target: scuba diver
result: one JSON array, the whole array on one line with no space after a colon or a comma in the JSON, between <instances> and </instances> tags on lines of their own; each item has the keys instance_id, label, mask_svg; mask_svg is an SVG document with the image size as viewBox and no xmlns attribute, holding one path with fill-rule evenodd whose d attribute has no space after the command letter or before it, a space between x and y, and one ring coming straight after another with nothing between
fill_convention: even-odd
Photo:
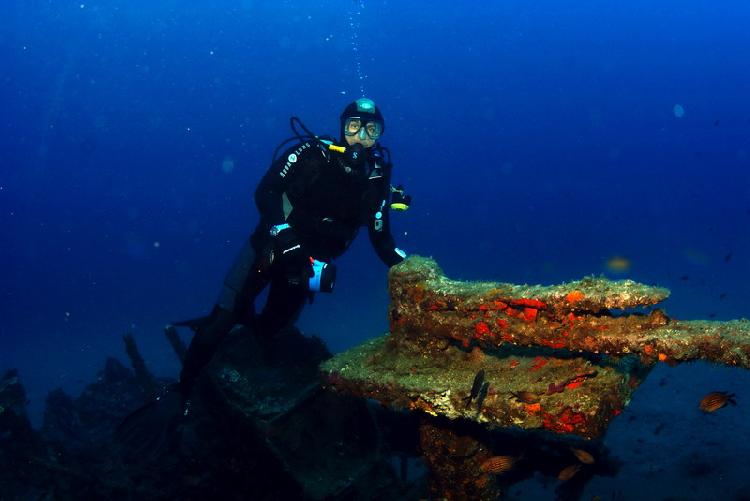
<instances>
[{"instance_id":1,"label":"scuba diver","mask_svg":"<svg viewBox=\"0 0 750 501\"><path fill-rule=\"evenodd\" d=\"M407 208L410 200L401 187L391 188L391 166L389 150L377 144L385 129L382 113L371 99L361 98L346 107L340 117L340 143L313 135L296 117L292 117L291 125L295 135L277 148L271 166L261 180L255 192L255 201L260 214L260 221L227 274L217 302L208 318L175 323L174 325L191 327L196 331L185 356L179 383L181 392L186 396L199 371L207 364L226 335L237 324L248 325L261 337L271 337L296 321L306 301L316 292L331 292L335 281L335 268L331 261L346 251L362 226L367 226L370 239L379 258L389 267L402 261L406 254L396 247L389 226L389 208ZM260 314L254 314L254 299L270 284L268 299ZM277 158L276 154L285 143L296 139L301 140ZM307 135L297 132L298 124Z\"/></svg>"},{"instance_id":2,"label":"scuba diver","mask_svg":"<svg viewBox=\"0 0 750 501\"><path fill-rule=\"evenodd\" d=\"M173 324L192 328L195 333L184 358L179 383L156 403L162 413L172 414L169 402L179 410L184 407L196 378L212 358L229 332L238 324L249 326L260 339L273 342L273 337L295 322L305 303L317 292L332 292L335 280L335 268L332 261L346 251L362 226L367 226L371 242L379 258L389 267L402 261L407 255L395 245L389 226L389 209L406 210L411 200L400 185L395 189L390 183L392 166L389 151L378 143L385 129L384 117L371 99L361 98L347 105L340 117L340 140L313 135L296 116L289 119L295 136L285 141L276 149L271 166L261 180L255 192L255 200L260 216L259 223L238 255L226 276L217 302L209 316ZM268 298L261 312L255 314L254 299L269 285ZM278 151L292 140L297 142L277 157ZM129 417L120 427L127 430Z\"/></svg>"}]
</instances>

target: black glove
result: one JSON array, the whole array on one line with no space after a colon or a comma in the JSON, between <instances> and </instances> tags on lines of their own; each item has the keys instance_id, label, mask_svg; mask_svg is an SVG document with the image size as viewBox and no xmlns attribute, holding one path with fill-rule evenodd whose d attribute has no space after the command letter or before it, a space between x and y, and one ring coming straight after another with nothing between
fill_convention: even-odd
<instances>
[{"instance_id":1,"label":"black glove","mask_svg":"<svg viewBox=\"0 0 750 501\"><path fill-rule=\"evenodd\" d=\"M281 263L292 262L299 261L306 258L301 241L295 231L290 227L279 232L273 239L273 243L274 261Z\"/></svg>"},{"instance_id":2,"label":"black glove","mask_svg":"<svg viewBox=\"0 0 750 501\"><path fill-rule=\"evenodd\" d=\"M313 275L312 263L295 231L291 228L287 228L276 235L273 239L273 258L272 263L286 278L290 284L302 284Z\"/></svg>"},{"instance_id":3,"label":"black glove","mask_svg":"<svg viewBox=\"0 0 750 501\"><path fill-rule=\"evenodd\" d=\"M395 210L399 210L404 211L408 209L411 203L411 196L405 193L403 185L399 185L395 188L391 186L391 198L390 207Z\"/></svg>"}]
</instances>

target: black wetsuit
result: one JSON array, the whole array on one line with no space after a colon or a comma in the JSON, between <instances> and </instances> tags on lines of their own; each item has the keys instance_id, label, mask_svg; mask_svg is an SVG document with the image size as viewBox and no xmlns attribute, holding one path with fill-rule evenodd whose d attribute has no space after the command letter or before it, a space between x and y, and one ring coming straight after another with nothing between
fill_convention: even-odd
<instances>
[{"instance_id":1,"label":"black wetsuit","mask_svg":"<svg viewBox=\"0 0 750 501\"><path fill-rule=\"evenodd\" d=\"M372 243L378 255L386 265L391 266L404 259L395 250L394 242L389 230L388 205L390 194L390 166L384 165L379 150L367 150L368 159L364 168L354 172L347 168L342 155L328 150L317 142L305 142L286 151L264 176L255 192L255 200L261 215L261 222L252 238L264 238L272 225L287 223L300 235L303 244L313 257L322 260L334 259L342 254L352 242L360 227L367 226Z\"/></svg>"},{"instance_id":2,"label":"black wetsuit","mask_svg":"<svg viewBox=\"0 0 750 501\"><path fill-rule=\"evenodd\" d=\"M284 231L287 238L291 233L301 246L305 255L327 263L341 255L350 245L363 225L367 227L375 252L386 265L391 266L403 260L403 253L396 248L389 227L390 167L377 147L368 149L365 165L358 169L349 169L342 154L331 151L317 140L298 144L284 152L263 177L255 193L255 200L260 213L260 222L227 274L217 307L204 325L197 328L184 362L181 383L189 385L197 373L210 359L227 332L237 323L251 324L262 336L272 336L297 319L307 299L312 297L306 282L312 271L308 257L289 263L279 258L275 240L270 234L271 227L288 223L290 227ZM259 316L254 315L254 299L270 283L268 301ZM276 257L269 258L275 249Z\"/></svg>"}]
</instances>

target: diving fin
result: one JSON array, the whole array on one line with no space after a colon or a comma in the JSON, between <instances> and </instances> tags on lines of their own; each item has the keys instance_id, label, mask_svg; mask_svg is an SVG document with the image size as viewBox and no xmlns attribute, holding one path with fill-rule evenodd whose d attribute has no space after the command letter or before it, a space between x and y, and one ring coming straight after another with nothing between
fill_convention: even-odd
<instances>
[{"instance_id":1,"label":"diving fin","mask_svg":"<svg viewBox=\"0 0 750 501\"><path fill-rule=\"evenodd\" d=\"M186 399L175 384L170 391L158 398L140 407L126 417L117 427L114 434L115 441L121 445L128 456L141 460L145 458L155 458L167 450L179 439L181 428L181 421L186 412L187 404Z\"/></svg>"},{"instance_id":2,"label":"diving fin","mask_svg":"<svg viewBox=\"0 0 750 501\"><path fill-rule=\"evenodd\" d=\"M176 327L187 327L194 331L198 332L198 329L208 327L220 318L225 320L230 312L226 309L216 304L208 315L191 319L171 323L167 327L171 326Z\"/></svg>"},{"instance_id":3,"label":"diving fin","mask_svg":"<svg viewBox=\"0 0 750 501\"><path fill-rule=\"evenodd\" d=\"M213 319L215 315L211 314L206 316L185 320L171 323L170 325L176 327L187 327L194 331L196 331L200 328L209 324Z\"/></svg>"}]
</instances>

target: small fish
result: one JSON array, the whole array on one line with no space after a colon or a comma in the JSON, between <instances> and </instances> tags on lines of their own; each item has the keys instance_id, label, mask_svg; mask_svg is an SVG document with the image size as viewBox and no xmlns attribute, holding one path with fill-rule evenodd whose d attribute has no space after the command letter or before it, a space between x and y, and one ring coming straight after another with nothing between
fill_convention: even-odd
<instances>
[{"instance_id":1,"label":"small fish","mask_svg":"<svg viewBox=\"0 0 750 501\"><path fill-rule=\"evenodd\" d=\"M702 398L699 404L700 410L707 413L711 413L716 411L730 403L733 405L737 405L735 398L735 394L723 391L715 391L708 394Z\"/></svg>"},{"instance_id":2,"label":"small fish","mask_svg":"<svg viewBox=\"0 0 750 501\"><path fill-rule=\"evenodd\" d=\"M592 371L580 373L569 379L565 384L576 383L580 383L590 378L595 378L598 374L598 370L592 370Z\"/></svg>"},{"instance_id":3,"label":"small fish","mask_svg":"<svg viewBox=\"0 0 750 501\"><path fill-rule=\"evenodd\" d=\"M682 281L688 281L689 279L689 275L683 275L678 278Z\"/></svg>"},{"instance_id":4,"label":"small fish","mask_svg":"<svg viewBox=\"0 0 750 501\"><path fill-rule=\"evenodd\" d=\"M609 271L615 273L624 273L629 271L631 267L631 262L628 258L621 256L613 256L606 261L606 266Z\"/></svg>"},{"instance_id":5,"label":"small fish","mask_svg":"<svg viewBox=\"0 0 750 501\"><path fill-rule=\"evenodd\" d=\"M576 448L571 447L570 450L581 463L586 464L594 464L595 460L594 456L588 452L582 449Z\"/></svg>"},{"instance_id":6,"label":"small fish","mask_svg":"<svg viewBox=\"0 0 750 501\"><path fill-rule=\"evenodd\" d=\"M519 401L527 404L531 404L536 403L540 401L540 397L538 394L528 391L522 391L515 392L509 392L515 399Z\"/></svg>"},{"instance_id":7,"label":"small fish","mask_svg":"<svg viewBox=\"0 0 750 501\"><path fill-rule=\"evenodd\" d=\"M561 481L567 481L574 477L581 469L581 465L577 464L573 464L566 467L559 472L557 478Z\"/></svg>"},{"instance_id":8,"label":"small fish","mask_svg":"<svg viewBox=\"0 0 750 501\"><path fill-rule=\"evenodd\" d=\"M726 298L727 297L727 293L724 292L719 295L719 299L722 300Z\"/></svg>"},{"instance_id":9,"label":"small fish","mask_svg":"<svg viewBox=\"0 0 750 501\"><path fill-rule=\"evenodd\" d=\"M477 396L476 403L477 408L477 412L481 412L485 398L487 397L489 390L489 382L485 380L482 384Z\"/></svg>"},{"instance_id":10,"label":"small fish","mask_svg":"<svg viewBox=\"0 0 750 501\"><path fill-rule=\"evenodd\" d=\"M561 393L565 390L567 385L572 384L579 384L590 378L596 377L599 372L593 369L592 371L581 373L574 376L560 383L550 383L546 392L546 395L551 395L557 393Z\"/></svg>"},{"instance_id":11,"label":"small fish","mask_svg":"<svg viewBox=\"0 0 750 501\"><path fill-rule=\"evenodd\" d=\"M518 457L508 455L492 456L481 464L480 469L482 472L494 474L501 474L511 470L519 459Z\"/></svg>"},{"instance_id":12,"label":"small fish","mask_svg":"<svg viewBox=\"0 0 750 501\"><path fill-rule=\"evenodd\" d=\"M724 256L724 260L725 262L729 262L732 258L733 254L731 251Z\"/></svg>"},{"instance_id":13,"label":"small fish","mask_svg":"<svg viewBox=\"0 0 750 501\"><path fill-rule=\"evenodd\" d=\"M477 397L479 393L485 378L485 373L484 369L480 369L475 375L469 396L464 398L466 402L466 408L468 408L473 400Z\"/></svg>"}]
</instances>

